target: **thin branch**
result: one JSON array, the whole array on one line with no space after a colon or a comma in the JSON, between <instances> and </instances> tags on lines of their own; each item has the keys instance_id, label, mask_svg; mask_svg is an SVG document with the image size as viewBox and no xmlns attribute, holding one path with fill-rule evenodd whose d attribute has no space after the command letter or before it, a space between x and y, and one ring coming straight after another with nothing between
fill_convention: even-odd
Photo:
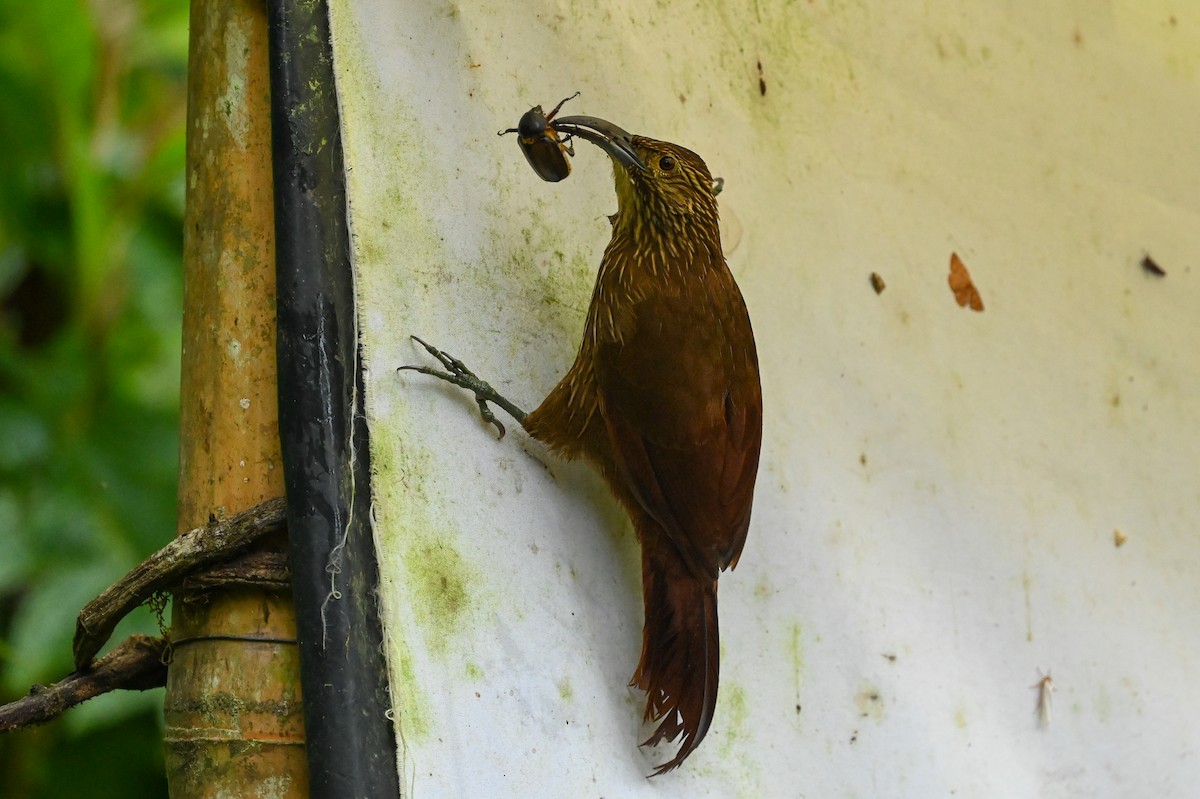
<instances>
[{"instance_id":1,"label":"thin branch","mask_svg":"<svg viewBox=\"0 0 1200 799\"><path fill-rule=\"evenodd\" d=\"M231 586L251 586L266 590L287 591L290 585L290 574L286 552L252 551L228 561L187 576L176 588L177 593L186 594Z\"/></svg>"},{"instance_id":2,"label":"thin branch","mask_svg":"<svg viewBox=\"0 0 1200 799\"><path fill-rule=\"evenodd\" d=\"M174 588L183 580L205 566L230 559L267 534L285 529L285 500L280 496L226 518L211 520L207 525L184 533L141 563L120 580L83 608L78 617L73 647L76 669L84 671L123 617L157 592Z\"/></svg>"},{"instance_id":3,"label":"thin branch","mask_svg":"<svg viewBox=\"0 0 1200 799\"><path fill-rule=\"evenodd\" d=\"M167 667L163 662L167 644L164 639L141 635L134 635L124 641L109 653L95 662L93 668L85 672L75 672L50 687L34 686L29 695L0 707L0 733L31 726L52 720L71 707L96 696L116 689L145 690L166 685Z\"/></svg>"}]
</instances>

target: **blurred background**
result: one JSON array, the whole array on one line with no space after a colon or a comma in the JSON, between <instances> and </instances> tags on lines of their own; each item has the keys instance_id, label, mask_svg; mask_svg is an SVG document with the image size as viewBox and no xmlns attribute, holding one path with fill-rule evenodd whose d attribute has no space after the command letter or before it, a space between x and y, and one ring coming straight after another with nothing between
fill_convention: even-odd
<instances>
[{"instance_id":1,"label":"blurred background","mask_svg":"<svg viewBox=\"0 0 1200 799\"><path fill-rule=\"evenodd\" d=\"M188 6L184 0L0 0L0 701L11 701L37 683L52 683L70 671L74 617L82 605L175 533L182 286L182 233ZM144 693L110 694L85 704L53 724L0 737L0 797L166 797L161 738L162 689ZM156 632L156 620L144 607L119 627L113 641L135 631Z\"/></svg>"}]
</instances>

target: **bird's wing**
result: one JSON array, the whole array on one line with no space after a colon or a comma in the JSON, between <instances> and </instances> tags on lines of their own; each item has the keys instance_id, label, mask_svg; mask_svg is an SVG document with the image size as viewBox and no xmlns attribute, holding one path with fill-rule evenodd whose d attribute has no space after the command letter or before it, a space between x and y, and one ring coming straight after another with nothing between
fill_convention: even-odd
<instances>
[{"instance_id":1,"label":"bird's wing","mask_svg":"<svg viewBox=\"0 0 1200 799\"><path fill-rule=\"evenodd\" d=\"M654 296L634 304L624 318L620 340L601 344L597 351L596 374L601 410L617 464L638 502L665 530L695 574L711 578L738 559L746 537L761 441L761 395L753 337L741 295L734 286L723 302L714 303L710 291L702 297L683 295Z\"/></svg>"}]
</instances>

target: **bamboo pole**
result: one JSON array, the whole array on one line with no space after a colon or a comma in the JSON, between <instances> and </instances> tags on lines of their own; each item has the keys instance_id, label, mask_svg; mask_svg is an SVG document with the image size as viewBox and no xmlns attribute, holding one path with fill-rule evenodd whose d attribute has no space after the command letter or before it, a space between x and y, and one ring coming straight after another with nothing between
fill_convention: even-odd
<instances>
[{"instance_id":1,"label":"bamboo pole","mask_svg":"<svg viewBox=\"0 0 1200 799\"><path fill-rule=\"evenodd\" d=\"M192 0L188 89L184 317L178 531L199 527L212 515L232 514L284 492L277 421L274 238L267 31L265 5L253 0ZM309 795L291 593L240 586L176 597L172 623L174 650L165 699L167 776L174 799L227 796L304 797Z\"/></svg>"}]
</instances>

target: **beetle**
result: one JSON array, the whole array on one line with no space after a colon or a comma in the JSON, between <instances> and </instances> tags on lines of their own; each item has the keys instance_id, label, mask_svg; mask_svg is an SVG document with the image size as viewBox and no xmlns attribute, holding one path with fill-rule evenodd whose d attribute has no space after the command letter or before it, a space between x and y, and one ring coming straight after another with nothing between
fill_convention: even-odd
<instances>
[{"instance_id":1,"label":"beetle","mask_svg":"<svg viewBox=\"0 0 1200 799\"><path fill-rule=\"evenodd\" d=\"M500 136L516 132L519 145L529 164L542 179L548 182L558 182L570 175L571 167L568 157L574 155L569 136L565 141L560 138L552 123L555 116L564 104L581 93L577 92L558 103L549 114L545 114L540 105L534 106L521 117L517 127L497 132Z\"/></svg>"}]
</instances>

